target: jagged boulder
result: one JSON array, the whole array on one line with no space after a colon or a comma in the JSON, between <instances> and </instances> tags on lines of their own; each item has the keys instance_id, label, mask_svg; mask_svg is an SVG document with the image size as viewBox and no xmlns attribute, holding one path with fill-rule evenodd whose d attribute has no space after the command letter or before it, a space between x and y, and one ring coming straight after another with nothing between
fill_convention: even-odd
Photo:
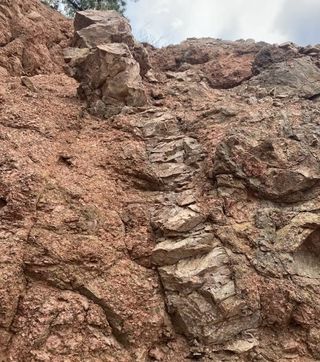
<instances>
[{"instance_id":1,"label":"jagged boulder","mask_svg":"<svg viewBox=\"0 0 320 362\"><path fill-rule=\"evenodd\" d=\"M124 17L120 16L118 12L114 11L105 11L85 10L87 11L77 12L74 21L75 32L72 45L81 48L90 48L107 43L125 43L129 46L133 46L134 40L131 32L131 28L128 22Z\"/></svg>"},{"instance_id":2,"label":"jagged boulder","mask_svg":"<svg viewBox=\"0 0 320 362\"><path fill-rule=\"evenodd\" d=\"M301 54L299 54L298 48L295 47L294 44L289 43L285 46L269 45L263 47L256 55L253 62L252 66L252 70L255 75L259 74L270 66L276 63L280 63L285 61L289 61L296 58L301 57Z\"/></svg>"},{"instance_id":3,"label":"jagged boulder","mask_svg":"<svg viewBox=\"0 0 320 362\"><path fill-rule=\"evenodd\" d=\"M232 272L228 265L230 261L225 249L218 244L214 249L204 256L193 257L178 261L177 264L160 267L159 272L163 286L166 292L168 309L172 316L177 329L189 338L195 338L204 343L221 343L226 341L233 337L242 331L257 327L259 323L260 314L258 310L251 311L246 304L237 293L236 286L232 278Z\"/></svg>"},{"instance_id":4,"label":"jagged boulder","mask_svg":"<svg viewBox=\"0 0 320 362\"><path fill-rule=\"evenodd\" d=\"M273 63L258 75L249 81L249 85L257 85L276 95L297 96L311 99L320 95L320 69L315 65L310 57L306 56L306 57L294 59L288 58L290 59L277 63Z\"/></svg>"},{"instance_id":5,"label":"jagged boulder","mask_svg":"<svg viewBox=\"0 0 320 362\"><path fill-rule=\"evenodd\" d=\"M145 75L150 68L148 53L144 46L136 41L133 36L131 27L127 19L123 17L116 11L107 11L85 10L87 11L77 12L75 18L74 23L75 31L74 38L72 43L73 47L86 48L93 48L99 45L113 43L123 43L127 44L135 59L139 62L141 75Z\"/></svg>"},{"instance_id":6,"label":"jagged boulder","mask_svg":"<svg viewBox=\"0 0 320 362\"><path fill-rule=\"evenodd\" d=\"M99 45L93 49L88 54L79 65L76 72L76 77L81 83L78 91L81 97L87 100L91 108L100 107L100 111L104 114L117 113L124 105L133 106L143 106L146 102L146 97L139 72L140 68L139 65L132 56L127 45L116 43Z\"/></svg>"},{"instance_id":7,"label":"jagged boulder","mask_svg":"<svg viewBox=\"0 0 320 362\"><path fill-rule=\"evenodd\" d=\"M90 112L105 117L119 113L124 106L143 106L147 100L141 77L149 70L148 54L142 45L135 41L131 32L131 28L127 20L115 11L104 11L88 10L76 14L75 21L75 33L73 41L73 47L65 50L65 59L69 66L69 73L80 82L78 93L82 99L87 100Z\"/></svg>"}]
</instances>

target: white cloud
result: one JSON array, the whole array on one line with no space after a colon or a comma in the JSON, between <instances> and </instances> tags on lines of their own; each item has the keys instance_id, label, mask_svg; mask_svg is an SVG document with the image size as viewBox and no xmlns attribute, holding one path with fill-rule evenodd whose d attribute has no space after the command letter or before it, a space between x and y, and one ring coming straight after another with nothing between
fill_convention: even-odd
<instances>
[{"instance_id":1,"label":"white cloud","mask_svg":"<svg viewBox=\"0 0 320 362\"><path fill-rule=\"evenodd\" d=\"M289 7L295 4L299 7L304 7L305 2L319 2L320 0L139 0L135 2L129 0L127 14L132 24L135 36L142 41L149 41L158 46L179 42L189 37L210 37L234 40L242 38L253 38L258 41L262 40L273 43L280 43L290 39L291 33L282 27L279 21L279 16L285 16L284 10L290 1Z\"/></svg>"}]
</instances>

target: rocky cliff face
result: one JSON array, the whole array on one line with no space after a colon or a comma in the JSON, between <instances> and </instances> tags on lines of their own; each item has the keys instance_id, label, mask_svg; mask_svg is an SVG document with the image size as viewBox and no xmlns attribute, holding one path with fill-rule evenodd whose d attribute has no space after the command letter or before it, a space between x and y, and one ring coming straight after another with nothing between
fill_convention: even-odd
<instances>
[{"instance_id":1,"label":"rocky cliff face","mask_svg":"<svg viewBox=\"0 0 320 362\"><path fill-rule=\"evenodd\" d=\"M320 102L319 47L298 47L291 43L277 46L249 41L226 42L210 39L190 39L179 45L158 49L137 43L133 38L128 22L113 12L86 12L76 15L74 35L67 46L65 34L55 51L40 36L29 42L28 27L15 33L20 46L35 57L43 54L32 50L35 45L47 50L40 67L25 68L22 56L8 57L20 66L14 69L11 62L3 62L0 74L0 292L0 356L3 361L252 361L316 361L320 359ZM50 29L50 38L57 39L64 34L66 22L56 13L31 0L29 6L0 2L1 15L9 24L14 14L20 14L13 24L19 30L37 8L37 29ZM62 73L62 48L65 56L68 76ZM6 39L0 53L5 55L10 43ZM14 76L26 73L39 74L29 78ZM53 20L56 27L47 26Z\"/></svg>"},{"instance_id":2,"label":"rocky cliff face","mask_svg":"<svg viewBox=\"0 0 320 362\"><path fill-rule=\"evenodd\" d=\"M0 0L0 74L9 72L10 75L20 75L24 74L31 75L55 72L61 72L64 64L62 53L62 49L66 47L69 39L72 33L72 26L71 22L49 7L42 4L36 0Z\"/></svg>"}]
</instances>

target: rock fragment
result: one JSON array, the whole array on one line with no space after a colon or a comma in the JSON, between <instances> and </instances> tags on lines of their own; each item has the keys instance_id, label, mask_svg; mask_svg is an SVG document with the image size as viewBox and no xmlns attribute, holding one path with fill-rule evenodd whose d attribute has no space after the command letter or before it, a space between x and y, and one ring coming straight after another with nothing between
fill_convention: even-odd
<instances>
[{"instance_id":1,"label":"rock fragment","mask_svg":"<svg viewBox=\"0 0 320 362\"><path fill-rule=\"evenodd\" d=\"M154 227L162 231L165 235L171 234L187 232L191 230L205 220L205 217L201 214L197 212L193 211L189 209L176 206L172 208L170 207L164 208L155 213L152 220Z\"/></svg>"},{"instance_id":2,"label":"rock fragment","mask_svg":"<svg viewBox=\"0 0 320 362\"><path fill-rule=\"evenodd\" d=\"M154 249L152 255L152 259L153 263L160 266L174 264L183 259L199 256L208 253L217 243L217 242L212 234L208 234L206 235L192 235L184 239L176 241L170 239L162 242L157 245Z\"/></svg>"},{"instance_id":3,"label":"rock fragment","mask_svg":"<svg viewBox=\"0 0 320 362\"><path fill-rule=\"evenodd\" d=\"M38 90L29 77L24 76L22 77L21 78L21 84L23 85L30 90L30 91L35 93L39 91Z\"/></svg>"}]
</instances>

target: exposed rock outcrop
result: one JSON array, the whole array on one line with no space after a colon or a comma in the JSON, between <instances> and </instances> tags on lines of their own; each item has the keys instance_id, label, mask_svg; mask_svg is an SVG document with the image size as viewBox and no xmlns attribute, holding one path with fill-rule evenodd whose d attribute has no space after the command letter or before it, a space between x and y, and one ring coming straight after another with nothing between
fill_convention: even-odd
<instances>
[{"instance_id":1,"label":"exposed rock outcrop","mask_svg":"<svg viewBox=\"0 0 320 362\"><path fill-rule=\"evenodd\" d=\"M252 40L232 42L228 42L207 38L202 39L189 39L178 45L172 45L162 49L154 49L152 58L154 62L154 67L163 71L184 71L188 69L192 69L200 73L202 78L206 79L210 86L214 88L231 88L240 84L252 76L252 63L254 58L258 51L264 47L267 43L256 43Z\"/></svg>"},{"instance_id":2,"label":"exposed rock outcrop","mask_svg":"<svg viewBox=\"0 0 320 362\"><path fill-rule=\"evenodd\" d=\"M320 70L314 63L310 57L306 56L298 59L287 59L283 62L278 62L273 64L251 80L250 84L258 85L264 88L269 92L273 92L278 95L291 96L297 96L307 98L312 98L320 96Z\"/></svg>"},{"instance_id":3,"label":"exposed rock outcrop","mask_svg":"<svg viewBox=\"0 0 320 362\"><path fill-rule=\"evenodd\" d=\"M46 44L48 58L40 57L43 67L12 68L11 57L1 58L10 47L6 40L0 51L0 59L11 60L0 67L0 359L6 361L70 361L177 362L195 360L220 362L295 361L312 362L320 359L320 159L319 46L299 47L293 44L271 45L249 41L226 42L211 39L189 40L179 45L158 49L136 44L127 21L115 12L89 12L76 15L73 47L64 50L70 72L79 82L63 74L50 42ZM15 39L35 57L43 53L32 47L35 42L22 34L33 5L41 15L36 29L45 29L59 38L61 33L60 15L32 0L23 3L0 1L1 16L8 25L19 11L21 23L15 23ZM68 36L64 36L56 51L60 54ZM44 44L40 35L39 46Z\"/></svg>"},{"instance_id":4,"label":"exposed rock outcrop","mask_svg":"<svg viewBox=\"0 0 320 362\"><path fill-rule=\"evenodd\" d=\"M65 58L71 68L71 72L80 83L79 92L80 97L86 100L92 113L107 117L119 113L124 106L143 106L147 101L141 77L150 69L147 50L133 39L129 22L115 11L104 12L100 11L88 10L76 13L75 22L75 33L73 41L74 48L66 49Z\"/></svg>"},{"instance_id":5,"label":"exposed rock outcrop","mask_svg":"<svg viewBox=\"0 0 320 362\"><path fill-rule=\"evenodd\" d=\"M266 132L260 129L235 129L219 146L215 154L213 172L215 176L230 174L235 178L243 180L243 182L249 189L265 198L280 202L293 202L302 201L313 196L312 189L320 185L320 180L319 147L320 139L318 135L314 134L316 142L311 146L304 140L310 129L302 127L294 130L300 135L301 139L297 140L293 133L289 138L270 132Z\"/></svg>"}]
</instances>

